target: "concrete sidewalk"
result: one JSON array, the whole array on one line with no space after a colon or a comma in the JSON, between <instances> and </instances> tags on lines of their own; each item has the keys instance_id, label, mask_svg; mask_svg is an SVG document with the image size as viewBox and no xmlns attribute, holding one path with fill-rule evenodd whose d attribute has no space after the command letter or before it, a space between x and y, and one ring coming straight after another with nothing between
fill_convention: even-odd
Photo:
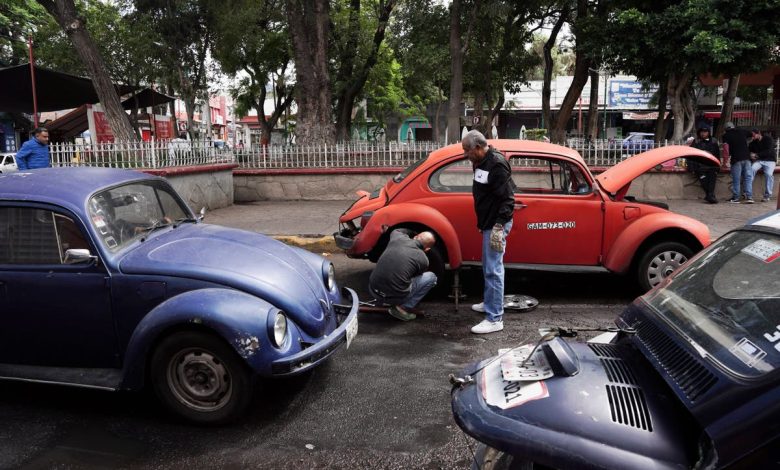
<instances>
[{"instance_id":1,"label":"concrete sidewalk","mask_svg":"<svg viewBox=\"0 0 780 470\"><path fill-rule=\"evenodd\" d=\"M293 245L309 247L316 251L336 251L332 235L338 228L338 217L355 201L262 201L252 203L238 204L211 212L206 214L205 223L230 226L273 236ZM729 204L724 201L715 205L706 204L699 200L672 200L667 202L671 211L686 215L703 222L709 226L713 240L730 230L743 225L750 219L774 210L777 202L746 204Z\"/></svg>"}]
</instances>

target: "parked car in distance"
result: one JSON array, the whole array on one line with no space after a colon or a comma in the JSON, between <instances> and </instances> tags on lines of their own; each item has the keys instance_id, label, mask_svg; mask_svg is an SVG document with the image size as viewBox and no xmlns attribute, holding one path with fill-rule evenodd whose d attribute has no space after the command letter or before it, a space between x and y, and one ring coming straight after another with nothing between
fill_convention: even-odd
<instances>
[{"instance_id":1,"label":"parked car in distance","mask_svg":"<svg viewBox=\"0 0 780 470\"><path fill-rule=\"evenodd\" d=\"M357 332L358 298L352 289L339 289L331 262L315 254L288 246L260 234L202 223L164 179L128 170L96 168L48 168L25 173L0 174L0 313L5 321L0 329L0 378L112 390L136 390L148 384L170 410L189 420L201 423L222 423L240 416L251 401L254 379L294 375L313 369L343 345L349 347Z\"/></svg>"},{"instance_id":2,"label":"parked car in distance","mask_svg":"<svg viewBox=\"0 0 780 470\"><path fill-rule=\"evenodd\" d=\"M504 259L507 268L579 272L606 271L634 276L643 291L650 289L710 242L709 230L702 222L670 211L665 203L639 200L628 195L632 180L660 163L682 157L718 162L711 154L686 146L671 146L652 150L627 159L594 177L578 153L570 148L539 142L520 140L488 141L508 158L516 185L514 222ZM365 192L339 217L340 231L334 234L337 244L351 257L376 261L386 246L387 236L382 227L430 230L436 234L438 242L429 253L432 269L440 275L447 264L452 269L481 263L481 236L477 228L471 191L472 169L459 143L437 150L389 180L385 186L371 193Z\"/></svg>"},{"instance_id":3,"label":"parked car in distance","mask_svg":"<svg viewBox=\"0 0 780 470\"><path fill-rule=\"evenodd\" d=\"M633 154L647 151L655 148L654 133L631 132L627 137L622 140L622 148L625 153Z\"/></svg>"},{"instance_id":4,"label":"parked car in distance","mask_svg":"<svg viewBox=\"0 0 780 470\"><path fill-rule=\"evenodd\" d=\"M548 328L539 343L522 346L501 356L467 368L452 390L452 410L458 426L481 443L475 457L474 468L565 468L592 469L657 468L775 468L780 460L780 345L780 210L721 237L651 291L637 299L618 316L614 332L603 334L588 343L563 341L558 328Z\"/></svg>"},{"instance_id":5,"label":"parked car in distance","mask_svg":"<svg viewBox=\"0 0 780 470\"><path fill-rule=\"evenodd\" d=\"M15 153L0 153L0 173L9 173L18 171L17 164L15 158Z\"/></svg>"}]
</instances>

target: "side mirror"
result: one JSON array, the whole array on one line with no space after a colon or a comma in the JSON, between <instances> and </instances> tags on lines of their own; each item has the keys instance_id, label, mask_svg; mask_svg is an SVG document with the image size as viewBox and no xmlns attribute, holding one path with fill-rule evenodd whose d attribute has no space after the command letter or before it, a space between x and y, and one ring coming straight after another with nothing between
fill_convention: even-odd
<instances>
[{"instance_id":1,"label":"side mirror","mask_svg":"<svg viewBox=\"0 0 780 470\"><path fill-rule=\"evenodd\" d=\"M205 216L206 212L206 208L204 207L203 206L199 212L198 220L199 222L203 220Z\"/></svg>"},{"instance_id":2,"label":"side mirror","mask_svg":"<svg viewBox=\"0 0 780 470\"><path fill-rule=\"evenodd\" d=\"M92 255L88 249L68 249L65 253L64 260L64 264L77 264L89 262L97 261L97 256Z\"/></svg>"}]
</instances>

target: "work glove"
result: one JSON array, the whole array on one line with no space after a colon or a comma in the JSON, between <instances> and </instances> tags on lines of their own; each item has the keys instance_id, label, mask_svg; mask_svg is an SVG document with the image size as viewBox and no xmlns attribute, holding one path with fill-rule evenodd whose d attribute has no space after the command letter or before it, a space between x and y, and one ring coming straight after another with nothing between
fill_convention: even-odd
<instances>
[{"instance_id":1,"label":"work glove","mask_svg":"<svg viewBox=\"0 0 780 470\"><path fill-rule=\"evenodd\" d=\"M495 224L491 231L490 240L490 245L491 249L497 252L503 252L505 247L505 238L503 226L500 224Z\"/></svg>"}]
</instances>

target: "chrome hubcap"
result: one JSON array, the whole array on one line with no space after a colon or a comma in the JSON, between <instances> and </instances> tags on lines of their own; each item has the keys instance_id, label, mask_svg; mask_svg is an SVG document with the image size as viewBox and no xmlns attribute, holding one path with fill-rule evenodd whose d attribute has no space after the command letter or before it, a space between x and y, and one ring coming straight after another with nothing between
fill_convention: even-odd
<instances>
[{"instance_id":1,"label":"chrome hubcap","mask_svg":"<svg viewBox=\"0 0 780 470\"><path fill-rule=\"evenodd\" d=\"M680 252L672 251L664 251L655 256L651 261L648 267L647 275L650 286L654 287L660 283L664 278L668 276L687 261L687 257Z\"/></svg>"},{"instance_id":2,"label":"chrome hubcap","mask_svg":"<svg viewBox=\"0 0 780 470\"><path fill-rule=\"evenodd\" d=\"M181 350L169 363L167 376L170 387L177 399L183 404L192 409L200 411L216 411L227 404L231 395L231 382L229 372L220 359L207 351L195 348Z\"/></svg>"}]
</instances>

